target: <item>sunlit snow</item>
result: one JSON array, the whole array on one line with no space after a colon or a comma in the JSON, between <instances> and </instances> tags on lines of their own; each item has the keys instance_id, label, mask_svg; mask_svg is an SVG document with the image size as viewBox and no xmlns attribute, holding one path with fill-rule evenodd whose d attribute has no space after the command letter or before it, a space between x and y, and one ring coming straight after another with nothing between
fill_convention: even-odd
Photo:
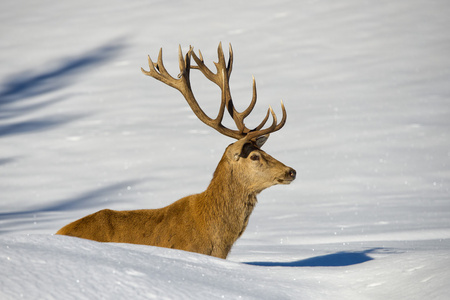
<instances>
[{"instance_id":1,"label":"sunlit snow","mask_svg":"<svg viewBox=\"0 0 450 300\"><path fill-rule=\"evenodd\" d=\"M444 0L356 1L194 1L5 1L0 6L0 299L440 299L450 299L450 3ZM179 92L141 73L140 67L147 68L147 54L155 59L161 46L169 73L178 74L177 47L200 49L208 66L213 67L219 42L233 45L234 60L231 89L237 110L243 110L251 100L252 74L257 79L258 103L247 124L257 126L270 104L280 115L280 99L287 105L288 121L283 129L273 134L262 149L297 171L297 180L289 186L275 186L261 193L247 230L234 246L227 260L176 250L129 244L105 244L53 234L65 224L103 208L122 210L163 207L186 195L204 191L226 146L233 142L198 121ZM221 96L216 86L198 74L192 74L192 86L204 110L215 116Z\"/></svg>"}]
</instances>

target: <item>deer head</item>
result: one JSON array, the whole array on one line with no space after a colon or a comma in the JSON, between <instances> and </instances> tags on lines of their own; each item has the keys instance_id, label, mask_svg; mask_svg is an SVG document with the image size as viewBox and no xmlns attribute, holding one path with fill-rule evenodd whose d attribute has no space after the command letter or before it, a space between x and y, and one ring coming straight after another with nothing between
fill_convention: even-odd
<instances>
[{"instance_id":1,"label":"deer head","mask_svg":"<svg viewBox=\"0 0 450 300\"><path fill-rule=\"evenodd\" d=\"M180 91L199 120L218 131L220 134L239 140L227 147L220 165L224 163L232 164L234 168L242 169L241 176L251 176L251 181L254 186L254 190L257 194L264 189L275 184L288 184L296 178L296 171L278 161L260 149L267 140L270 134L281 129L285 124L287 117L286 108L281 100L281 106L283 115L281 121L277 121L276 115L270 105L265 117L257 127L250 129L246 127L244 120L252 111L255 106L257 98L255 78L253 76L253 95L249 106L243 112L238 112L234 107L230 92L229 81L231 75L233 60L233 51L230 43L228 63L226 63L221 43L218 47L218 62L214 62L216 69L216 74L205 65L201 51L197 57L191 46L184 57L179 45L179 66L180 72L176 79L169 74L164 66L162 56L162 49L160 49L157 62L153 62L149 55L148 59L150 71L145 71L142 67L141 69L144 74L152 77ZM190 83L190 69L200 70L206 78L215 83L221 90L221 104L216 118L209 117L201 108L195 98ZM222 122L225 113L226 109L236 125L237 129L231 129L224 126ZM271 114L273 123L265 129L264 127ZM191 65L191 58L195 61L196 65Z\"/></svg>"}]
</instances>

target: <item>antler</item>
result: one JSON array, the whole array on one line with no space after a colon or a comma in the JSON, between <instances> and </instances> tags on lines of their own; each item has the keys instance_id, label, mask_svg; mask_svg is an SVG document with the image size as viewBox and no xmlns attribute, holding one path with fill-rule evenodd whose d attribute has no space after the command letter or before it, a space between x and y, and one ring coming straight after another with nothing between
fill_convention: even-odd
<instances>
[{"instance_id":1,"label":"antler","mask_svg":"<svg viewBox=\"0 0 450 300\"><path fill-rule=\"evenodd\" d=\"M183 95L197 117L205 124L215 129L222 134L237 139L245 138L249 140L274 132L282 128L286 122L287 114L283 103L281 100L281 106L283 114L282 120L278 124L276 116L273 110L270 106L264 119L256 128L251 130L245 126L244 120L252 111L256 103L256 83L253 76L253 95L249 107L242 112L237 112L233 104L230 92L229 81L232 69L233 55L231 44L229 50L229 59L226 65L221 43L218 45L218 63L214 62L218 73L213 73L204 63L201 52L199 50L199 58L193 51L192 46L183 58L181 47L179 45L179 63L180 73L177 78L173 78L164 67L162 57L162 49L160 49L157 62L155 63L148 57L150 71L145 71L142 67L141 69L144 74L152 77L180 91ZM220 109L216 119L209 118L200 107L193 94L190 84L190 68L200 70L206 78L218 85L222 92ZM225 106L237 126L237 130L230 129L222 125L222 120L224 115ZM271 113L273 121L270 127L262 129L266 123ZM190 65L191 56L197 65Z\"/></svg>"}]
</instances>

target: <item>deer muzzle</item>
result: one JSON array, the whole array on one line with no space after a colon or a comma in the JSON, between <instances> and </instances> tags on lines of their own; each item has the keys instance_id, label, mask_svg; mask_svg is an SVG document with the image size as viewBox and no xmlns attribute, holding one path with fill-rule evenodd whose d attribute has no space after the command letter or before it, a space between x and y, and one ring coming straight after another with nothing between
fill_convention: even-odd
<instances>
[{"instance_id":1,"label":"deer muzzle","mask_svg":"<svg viewBox=\"0 0 450 300\"><path fill-rule=\"evenodd\" d=\"M293 168L289 168L289 166L285 172L284 177L285 178L281 178L277 181L281 184L290 184L294 179L295 181L296 176L296 172Z\"/></svg>"}]
</instances>

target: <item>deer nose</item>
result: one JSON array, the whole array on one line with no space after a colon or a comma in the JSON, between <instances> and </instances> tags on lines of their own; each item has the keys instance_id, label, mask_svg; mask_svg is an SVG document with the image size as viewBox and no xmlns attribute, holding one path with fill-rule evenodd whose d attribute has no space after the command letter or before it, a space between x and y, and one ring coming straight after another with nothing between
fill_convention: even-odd
<instances>
[{"instance_id":1,"label":"deer nose","mask_svg":"<svg viewBox=\"0 0 450 300\"><path fill-rule=\"evenodd\" d=\"M293 181L296 177L296 171L292 168L291 168L286 172L286 176L292 178Z\"/></svg>"}]
</instances>

